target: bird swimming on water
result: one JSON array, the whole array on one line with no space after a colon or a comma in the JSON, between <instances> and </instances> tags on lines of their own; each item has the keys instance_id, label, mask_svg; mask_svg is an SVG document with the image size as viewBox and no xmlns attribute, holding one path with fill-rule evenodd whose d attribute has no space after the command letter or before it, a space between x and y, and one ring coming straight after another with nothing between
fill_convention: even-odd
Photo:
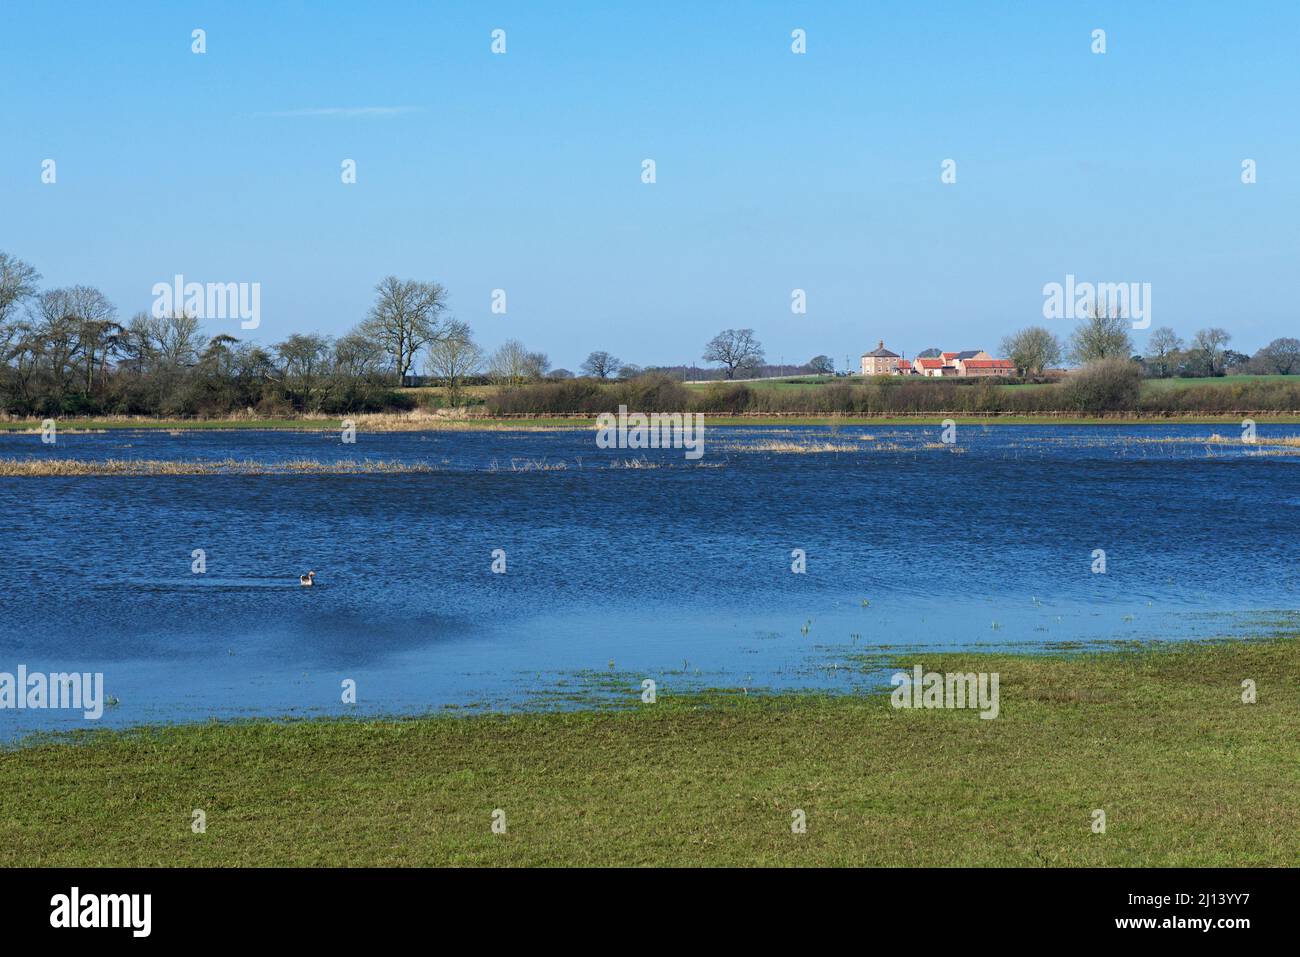
<instances>
[{"instance_id":1,"label":"bird swimming on water","mask_svg":"<svg viewBox=\"0 0 1300 957\"><path fill-rule=\"evenodd\" d=\"M314 570L309 572L305 575L300 575L299 581L301 586L308 587L312 587L315 574Z\"/></svg>"}]
</instances>

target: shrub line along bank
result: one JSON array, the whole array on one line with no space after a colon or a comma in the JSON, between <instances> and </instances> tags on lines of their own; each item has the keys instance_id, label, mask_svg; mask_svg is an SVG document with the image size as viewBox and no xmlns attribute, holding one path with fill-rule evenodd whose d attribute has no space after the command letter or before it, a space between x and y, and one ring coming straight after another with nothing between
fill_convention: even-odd
<instances>
[{"instance_id":1,"label":"shrub line along bank","mask_svg":"<svg viewBox=\"0 0 1300 957\"><path fill-rule=\"evenodd\" d=\"M990 379L968 380L871 376L860 382L784 387L779 381L762 387L733 382L692 389L666 377L650 375L606 385L592 380L572 380L524 385L487 397L486 412L499 416L521 413L538 415L597 414L622 406L642 412L697 412L730 415L750 414L823 416L834 415L1030 415L1061 416L1201 414L1293 414L1300 409L1300 379L1219 383L1171 389L1153 388L1145 382L1138 367L1128 362L1101 362L1080 369L1058 384L1027 388L1003 385Z\"/></svg>"}]
</instances>

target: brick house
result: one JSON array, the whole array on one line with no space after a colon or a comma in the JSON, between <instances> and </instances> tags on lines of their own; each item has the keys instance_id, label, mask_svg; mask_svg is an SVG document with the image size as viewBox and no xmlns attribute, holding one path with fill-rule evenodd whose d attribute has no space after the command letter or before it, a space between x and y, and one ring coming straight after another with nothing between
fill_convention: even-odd
<instances>
[{"instance_id":1,"label":"brick house","mask_svg":"<svg viewBox=\"0 0 1300 957\"><path fill-rule=\"evenodd\" d=\"M865 376L870 375L890 375L898 373L900 360L900 355L884 348L883 340L880 340L877 349L861 355L861 374Z\"/></svg>"},{"instance_id":2,"label":"brick house","mask_svg":"<svg viewBox=\"0 0 1300 957\"><path fill-rule=\"evenodd\" d=\"M963 361L961 375L971 377L1008 377L1015 374L1014 364L1008 359L970 359Z\"/></svg>"}]
</instances>

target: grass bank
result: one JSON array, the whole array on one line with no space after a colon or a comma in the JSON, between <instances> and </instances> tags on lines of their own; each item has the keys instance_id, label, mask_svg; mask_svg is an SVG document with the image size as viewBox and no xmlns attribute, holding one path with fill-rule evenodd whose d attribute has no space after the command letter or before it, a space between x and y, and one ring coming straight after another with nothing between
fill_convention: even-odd
<instances>
[{"instance_id":1,"label":"grass bank","mask_svg":"<svg viewBox=\"0 0 1300 957\"><path fill-rule=\"evenodd\" d=\"M896 711L886 695L670 696L618 710L410 719L197 725L88 736L0 752L0 865L818 865L1211 866L1294 865L1300 852L1300 641L1279 641L1165 647L1063 657L963 653L905 658L930 670L999 672L1001 715L985 721L974 711ZM1242 703L1242 680L1256 682L1258 703ZM193 809L206 811L207 833L191 832ZM490 832L493 810L505 811L507 833ZM793 810L806 812L807 833L790 830ZM1106 812L1106 833L1091 831L1094 809Z\"/></svg>"}]
</instances>

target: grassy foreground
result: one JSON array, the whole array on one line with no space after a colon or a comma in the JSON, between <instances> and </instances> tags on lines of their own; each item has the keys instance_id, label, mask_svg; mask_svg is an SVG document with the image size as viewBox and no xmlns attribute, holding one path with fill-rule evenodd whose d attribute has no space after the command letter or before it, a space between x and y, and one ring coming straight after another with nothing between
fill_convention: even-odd
<instances>
[{"instance_id":1,"label":"grassy foreground","mask_svg":"<svg viewBox=\"0 0 1300 957\"><path fill-rule=\"evenodd\" d=\"M895 711L886 696L659 697L659 703L620 710L373 721L213 724L91 735L81 743L46 743L0 753L0 865L709 865L1295 865L1300 857L1300 641L1281 640L1059 657L971 654L901 659L940 671L995 671L1001 674L1001 717L982 721L975 711ZM498 807L506 812L507 834L491 833L491 815ZM1240 683L1256 681L1259 702L1243 704ZM794 808L807 812L807 833L790 830ZM195 808L206 811L207 833L191 832ZM1106 812L1106 833L1090 830L1094 808Z\"/></svg>"}]
</instances>

